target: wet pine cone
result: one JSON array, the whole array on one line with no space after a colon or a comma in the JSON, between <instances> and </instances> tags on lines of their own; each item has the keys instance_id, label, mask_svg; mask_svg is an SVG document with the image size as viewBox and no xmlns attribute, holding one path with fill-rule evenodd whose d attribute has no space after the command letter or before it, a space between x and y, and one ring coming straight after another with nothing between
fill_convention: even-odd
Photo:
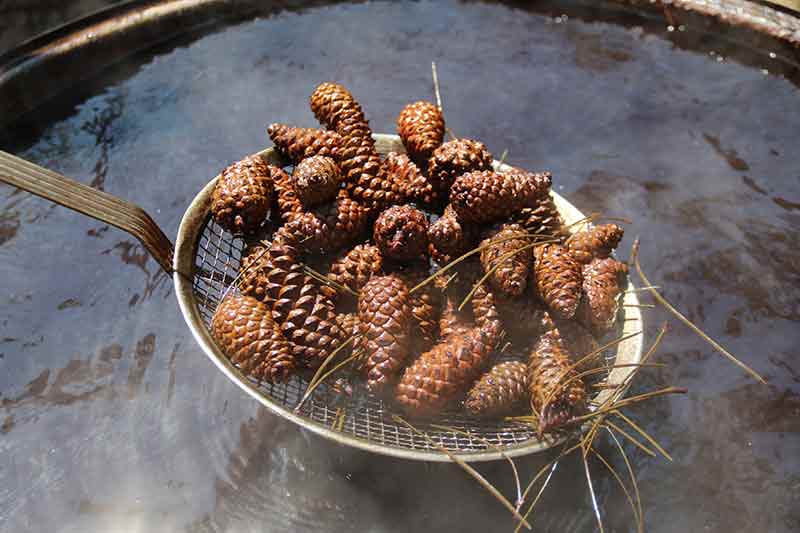
<instances>
[{"instance_id":1,"label":"wet pine cone","mask_svg":"<svg viewBox=\"0 0 800 533\"><path fill-rule=\"evenodd\" d=\"M310 208L333 200L336 196L339 189L341 177L338 165L332 158L324 156L314 156L301 160L295 168L292 177L295 192L299 200L305 208Z\"/></svg>"},{"instance_id":2,"label":"wet pine cone","mask_svg":"<svg viewBox=\"0 0 800 533\"><path fill-rule=\"evenodd\" d=\"M477 141L466 139L455 139L443 144L434 150L428 164L428 175L434 191L440 195L443 201L447 200L451 186L457 177L469 172L491 169L493 157L484 144Z\"/></svg>"},{"instance_id":3,"label":"wet pine cone","mask_svg":"<svg viewBox=\"0 0 800 533\"><path fill-rule=\"evenodd\" d=\"M293 215L285 226L286 231L292 238L292 242L300 249L305 251L320 250L324 252L331 252L352 244L362 238L366 232L369 220L369 212L360 204L340 194L335 201L306 212Z\"/></svg>"},{"instance_id":4,"label":"wet pine cone","mask_svg":"<svg viewBox=\"0 0 800 533\"><path fill-rule=\"evenodd\" d=\"M476 239L476 231L473 225L462 222L449 205L441 217L429 227L428 233L430 257L439 265L444 266L465 253L473 246Z\"/></svg>"},{"instance_id":5,"label":"wet pine cone","mask_svg":"<svg viewBox=\"0 0 800 533\"><path fill-rule=\"evenodd\" d=\"M270 309L264 304L249 296L230 295L218 307L212 319L211 333L227 357L245 373L258 380L273 383L285 381L295 370L296 362L289 343L282 334L277 324L273 321Z\"/></svg>"},{"instance_id":6,"label":"wet pine cone","mask_svg":"<svg viewBox=\"0 0 800 533\"><path fill-rule=\"evenodd\" d=\"M568 246L572 252L573 256L582 264L588 264L594 259L601 259L609 257L614 249L616 248L623 237L625 231L621 227L615 224L606 224L602 225L598 225L576 233L569 239Z\"/></svg>"},{"instance_id":7,"label":"wet pine cone","mask_svg":"<svg viewBox=\"0 0 800 533\"><path fill-rule=\"evenodd\" d=\"M583 267L583 284L582 288L583 296L577 315L578 320L593 331L596 335L601 336L611 330L616 322L622 293L622 289L628 270L627 265L612 258L608 257L603 259L595 259Z\"/></svg>"},{"instance_id":8,"label":"wet pine cone","mask_svg":"<svg viewBox=\"0 0 800 533\"><path fill-rule=\"evenodd\" d=\"M485 274L491 272L488 279L492 286L510 296L520 296L525 290L530 269L532 264L533 252L525 230L518 224L503 224L490 228L484 235L484 239L481 243L480 261Z\"/></svg>"},{"instance_id":9,"label":"wet pine cone","mask_svg":"<svg viewBox=\"0 0 800 533\"><path fill-rule=\"evenodd\" d=\"M442 310L442 301L441 292L430 282L410 294L409 302L411 307L412 321L412 340L416 352L427 350L439 339L439 322ZM427 268L421 265L415 266L400 273L408 288L411 289L427 279L429 275Z\"/></svg>"},{"instance_id":10,"label":"wet pine cone","mask_svg":"<svg viewBox=\"0 0 800 533\"><path fill-rule=\"evenodd\" d=\"M410 354L410 342L411 310L409 300L408 288L401 278L395 275L390 275L372 278L362 289L359 296L358 313L361 329L360 347L364 349L367 358L365 370L367 375L367 387L373 394L382 394L395 382L406 360Z\"/></svg>"},{"instance_id":11,"label":"wet pine cone","mask_svg":"<svg viewBox=\"0 0 800 533\"><path fill-rule=\"evenodd\" d=\"M431 205L435 204L438 197L432 187L426 175L421 172L418 166L405 154L399 154L395 152L389 152L384 159L382 166L382 174L396 186L402 188L404 196L409 200L415 201L425 205Z\"/></svg>"},{"instance_id":12,"label":"wet pine cone","mask_svg":"<svg viewBox=\"0 0 800 533\"><path fill-rule=\"evenodd\" d=\"M545 321L547 330L541 334L541 342L550 342L558 344L563 351L569 356L571 362L576 364L576 371L580 373L604 366L605 362L602 353L595 353L600 346L590 331L575 320L561 321L555 321L548 315Z\"/></svg>"},{"instance_id":13,"label":"wet pine cone","mask_svg":"<svg viewBox=\"0 0 800 533\"><path fill-rule=\"evenodd\" d=\"M574 258L567 248L558 244L548 243L534 247L534 278L536 282L535 290L546 305L556 318L565 320L574 317L581 298L582 277L581 266Z\"/></svg>"},{"instance_id":14,"label":"wet pine cone","mask_svg":"<svg viewBox=\"0 0 800 533\"><path fill-rule=\"evenodd\" d=\"M426 255L428 244L428 221L424 214L419 210L409 205L403 205L390 207L381 213L374 225L373 239L385 258L401 261L410 261L418 259Z\"/></svg>"},{"instance_id":15,"label":"wet pine cone","mask_svg":"<svg viewBox=\"0 0 800 533\"><path fill-rule=\"evenodd\" d=\"M229 166L222 171L212 194L211 212L218 225L235 234L248 232L258 228L267 217L270 211L273 186L273 174L284 171L266 164L260 156L251 156Z\"/></svg>"},{"instance_id":16,"label":"wet pine cone","mask_svg":"<svg viewBox=\"0 0 800 533\"><path fill-rule=\"evenodd\" d=\"M280 153L292 163L297 164L303 159L315 156L326 156L338 160L343 140L337 132L310 128L300 128L278 123L273 123L268 127L267 132L275 147Z\"/></svg>"},{"instance_id":17,"label":"wet pine cone","mask_svg":"<svg viewBox=\"0 0 800 533\"><path fill-rule=\"evenodd\" d=\"M584 383L576 377L576 371L571 368L572 364L568 355L559 344L542 339L530 353L528 364L531 404L532 409L539 419L538 430L540 435L561 427L586 410L586 391Z\"/></svg>"},{"instance_id":18,"label":"wet pine cone","mask_svg":"<svg viewBox=\"0 0 800 533\"><path fill-rule=\"evenodd\" d=\"M559 213L552 195L548 194L542 196L537 202L535 206L523 209L513 217L530 235L535 235L545 239L563 239L568 236L568 232L564 226L563 219Z\"/></svg>"},{"instance_id":19,"label":"wet pine cone","mask_svg":"<svg viewBox=\"0 0 800 533\"><path fill-rule=\"evenodd\" d=\"M356 246L332 263L328 276L333 281L347 287L355 292L359 292L371 277L382 274L383 268L383 258L378 248L370 243Z\"/></svg>"},{"instance_id":20,"label":"wet pine cone","mask_svg":"<svg viewBox=\"0 0 800 533\"><path fill-rule=\"evenodd\" d=\"M427 101L418 101L404 107L398 116L397 123L398 132L409 156L420 165L425 165L435 149L441 145L444 137L445 125L443 114L437 106Z\"/></svg>"},{"instance_id":21,"label":"wet pine cone","mask_svg":"<svg viewBox=\"0 0 800 533\"><path fill-rule=\"evenodd\" d=\"M460 220L477 223L484 223L508 219L523 208L535 206L540 198L549 192L552 176L548 173L533 173L515 170L501 173L490 171L479 171L466 173L455 179L450 191L450 204Z\"/></svg>"},{"instance_id":22,"label":"wet pine cone","mask_svg":"<svg viewBox=\"0 0 800 533\"><path fill-rule=\"evenodd\" d=\"M480 377L468 392L464 404L467 411L475 416L488 417L498 417L511 414L530 399L529 375L527 365L519 361L507 361L495 365Z\"/></svg>"}]
</instances>

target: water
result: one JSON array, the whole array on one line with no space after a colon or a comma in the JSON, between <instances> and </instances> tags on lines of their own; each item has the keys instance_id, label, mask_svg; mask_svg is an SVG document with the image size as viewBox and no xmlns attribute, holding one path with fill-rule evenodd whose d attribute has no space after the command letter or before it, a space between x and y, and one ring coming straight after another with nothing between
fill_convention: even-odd
<instances>
[{"instance_id":1,"label":"water","mask_svg":"<svg viewBox=\"0 0 800 533\"><path fill-rule=\"evenodd\" d=\"M485 3L422 2L340 5L290 12L229 26L146 53L28 116L11 131L1 132L5 149L144 206L169 236L174 236L183 211L196 192L225 165L266 145L265 124L275 121L314 126L306 99L317 83L332 79L346 84L363 103L375 132L393 131L396 114L409 100L432 98L429 63L437 60L448 124L458 134L483 140L496 155L508 148L511 163L554 172L556 188L581 209L630 218L622 256L637 234L642 238L642 264L648 274L689 317L769 379L769 386L759 386L675 321L657 359L669 366L642 374L637 391L671 385L689 387L689 395L656 400L628 412L674 456L673 464L626 447L637 473L648 531L789 531L800 529L800 364L796 355L800 314L800 170L794 150L800 118L800 91L789 80L761 72L787 71L785 60L686 28L669 29L630 13L543 10L538 12ZM514 528L506 511L456 467L391 460L333 445L269 414L218 373L194 343L176 306L170 280L132 237L5 186L0 191L0 523L2 531L493 531ZM545 531L593 531L596 527L580 462L562 461L535 516L535 528ZM627 500L600 462L590 462L607 531L634 531ZM478 467L507 494L515 492L507 463ZM620 470L625 465L607 438L599 449ZM543 462L533 457L517 463L527 480ZM649 339L668 314L648 311Z\"/></svg>"}]
</instances>

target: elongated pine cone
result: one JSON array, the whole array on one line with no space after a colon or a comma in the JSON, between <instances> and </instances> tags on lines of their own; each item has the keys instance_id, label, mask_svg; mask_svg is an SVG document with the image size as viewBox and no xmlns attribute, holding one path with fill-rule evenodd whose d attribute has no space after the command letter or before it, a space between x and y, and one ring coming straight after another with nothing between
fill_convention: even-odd
<instances>
[{"instance_id":1,"label":"elongated pine cone","mask_svg":"<svg viewBox=\"0 0 800 533\"><path fill-rule=\"evenodd\" d=\"M549 328L541 334L539 342L550 342L559 344L560 348L569 356L571 362L576 364L576 371L580 373L598 368L604 365L605 361L601 353L595 353L600 346L590 331L579 323L573 320L563 321L554 321L549 317Z\"/></svg>"},{"instance_id":2,"label":"elongated pine cone","mask_svg":"<svg viewBox=\"0 0 800 533\"><path fill-rule=\"evenodd\" d=\"M304 363L308 368L315 369L340 346L343 340L341 331L336 322L336 312L330 299L320 290L319 283L309 276L305 276L303 284L292 291L297 293L297 298L290 301L284 300L277 302L282 308L276 313L273 307L273 317L278 313L286 317L281 324L281 330L285 337L292 343L294 352Z\"/></svg>"},{"instance_id":3,"label":"elongated pine cone","mask_svg":"<svg viewBox=\"0 0 800 533\"><path fill-rule=\"evenodd\" d=\"M285 222L304 212L304 209L295 190L292 177L281 169L279 172L274 173L274 204L280 214L281 221Z\"/></svg>"},{"instance_id":4,"label":"elongated pine cone","mask_svg":"<svg viewBox=\"0 0 800 533\"><path fill-rule=\"evenodd\" d=\"M273 186L273 172L283 172L276 167L269 166L258 156L251 156L229 166L223 170L212 193L211 211L215 221L221 226L232 233L242 233L254 230L265 220L270 210Z\"/></svg>"},{"instance_id":5,"label":"elongated pine cone","mask_svg":"<svg viewBox=\"0 0 800 533\"><path fill-rule=\"evenodd\" d=\"M505 336L505 331L502 324L498 307L497 299L494 294L484 283L475 288L472 296L471 303L475 322L478 326L491 332L494 338L493 342L495 346L500 342L501 338Z\"/></svg>"},{"instance_id":6,"label":"elongated pine cone","mask_svg":"<svg viewBox=\"0 0 800 533\"><path fill-rule=\"evenodd\" d=\"M398 375L410 353L411 310L409 300L408 288L401 278L395 275L373 277L362 289L359 295L358 314L361 327L361 346L365 351L367 358L365 371L367 375L367 387L373 394L382 394L396 382Z\"/></svg>"},{"instance_id":7,"label":"elongated pine cone","mask_svg":"<svg viewBox=\"0 0 800 533\"><path fill-rule=\"evenodd\" d=\"M627 265L612 258L608 257L603 259L596 259L583 267L583 298L577 314L578 320L593 331L596 335L601 336L608 332L616 323L624 281L628 271Z\"/></svg>"},{"instance_id":8,"label":"elongated pine cone","mask_svg":"<svg viewBox=\"0 0 800 533\"><path fill-rule=\"evenodd\" d=\"M288 244L279 230L273 237L271 246L264 246L260 244L249 246L244 250L241 261L239 275L241 292L267 304L271 308L280 299L283 288L301 283L305 275L302 270L302 266L298 260L298 252L294 247Z\"/></svg>"},{"instance_id":9,"label":"elongated pine cone","mask_svg":"<svg viewBox=\"0 0 800 533\"><path fill-rule=\"evenodd\" d=\"M382 164L381 174L403 193L406 198L426 205L433 205L438 197L432 187L428 179L414 162L405 154L399 154L395 152L388 152Z\"/></svg>"},{"instance_id":10,"label":"elongated pine cone","mask_svg":"<svg viewBox=\"0 0 800 533\"><path fill-rule=\"evenodd\" d=\"M588 264L594 259L601 259L609 257L614 249L617 247L624 234L624 229L615 224L604 224L595 226L589 229L578 232L571 237L568 242L568 246L572 252L574 257L582 264Z\"/></svg>"},{"instance_id":11,"label":"elongated pine cone","mask_svg":"<svg viewBox=\"0 0 800 533\"><path fill-rule=\"evenodd\" d=\"M285 226L286 233L291 235L292 241L302 251L319 250L326 252L334 251L358 241L366 232L369 220L369 212L360 204L340 194L335 201L306 212L293 215Z\"/></svg>"},{"instance_id":12,"label":"elongated pine cone","mask_svg":"<svg viewBox=\"0 0 800 533\"><path fill-rule=\"evenodd\" d=\"M466 139L454 139L436 148L429 161L428 168L428 176L434 191L441 196L443 201L447 200L452 185L456 178L468 172L491 169L493 157L483 144L477 141Z\"/></svg>"},{"instance_id":13,"label":"elongated pine cone","mask_svg":"<svg viewBox=\"0 0 800 533\"><path fill-rule=\"evenodd\" d=\"M356 292L360 291L370 278L381 274L383 270L383 258L378 248L370 243L356 246L333 262L330 268L328 276L332 281L347 287Z\"/></svg>"},{"instance_id":14,"label":"elongated pine cone","mask_svg":"<svg viewBox=\"0 0 800 533\"><path fill-rule=\"evenodd\" d=\"M335 160L339 158L341 147L343 142L341 137L337 132L310 128L300 128L278 123L273 123L268 127L267 132L275 147L282 155L295 164L306 158L317 156L327 156Z\"/></svg>"},{"instance_id":15,"label":"elongated pine cone","mask_svg":"<svg viewBox=\"0 0 800 533\"><path fill-rule=\"evenodd\" d=\"M423 418L438 414L465 393L485 368L490 360L495 348L496 337L490 328L473 327L465 331L455 332L443 339L430 350L422 354L405 370L395 391L395 399L400 406L409 416Z\"/></svg>"},{"instance_id":16,"label":"elongated pine cone","mask_svg":"<svg viewBox=\"0 0 800 533\"><path fill-rule=\"evenodd\" d=\"M574 316L581 299L582 277L581 266L566 247L551 242L534 247L534 276L536 283L536 291L542 300L557 319L569 319Z\"/></svg>"},{"instance_id":17,"label":"elongated pine cone","mask_svg":"<svg viewBox=\"0 0 800 533\"><path fill-rule=\"evenodd\" d=\"M529 234L539 236L544 239L562 239L568 236L568 232L564 226L563 220L555 204L555 202L551 194L541 196L534 207L522 209L514 218Z\"/></svg>"},{"instance_id":18,"label":"elongated pine cone","mask_svg":"<svg viewBox=\"0 0 800 533\"><path fill-rule=\"evenodd\" d=\"M488 371L482 375L469 391L465 403L465 407L468 412L476 416L487 417L497 417L511 414L519 407L529 401L530 396L529 375L527 365L519 361L507 361L495 365Z\"/></svg>"},{"instance_id":19,"label":"elongated pine cone","mask_svg":"<svg viewBox=\"0 0 800 533\"><path fill-rule=\"evenodd\" d=\"M373 232L373 240L385 258L401 261L410 261L418 259L426 255L428 244L428 232L429 226L426 216L419 210L409 205L391 206L381 213L374 225Z\"/></svg>"},{"instance_id":20,"label":"elongated pine cone","mask_svg":"<svg viewBox=\"0 0 800 533\"><path fill-rule=\"evenodd\" d=\"M442 216L431 225L428 230L429 250L432 259L440 265L444 266L465 253L473 246L476 239L476 231L473 225L462 222L449 205L447 206Z\"/></svg>"},{"instance_id":21,"label":"elongated pine cone","mask_svg":"<svg viewBox=\"0 0 800 533\"><path fill-rule=\"evenodd\" d=\"M455 179L450 192L450 204L460 219L468 222L483 223L508 219L523 208L535 206L541 197L549 192L552 176L548 173L533 173L521 171L512 171L500 173L492 171L478 171L464 174Z\"/></svg>"},{"instance_id":22,"label":"elongated pine cone","mask_svg":"<svg viewBox=\"0 0 800 533\"><path fill-rule=\"evenodd\" d=\"M319 122L328 128L338 132L343 137L361 137L371 139L371 131L369 125L359 104L345 87L339 84L327 82L319 85L310 97L310 108Z\"/></svg>"},{"instance_id":23,"label":"elongated pine cone","mask_svg":"<svg viewBox=\"0 0 800 533\"><path fill-rule=\"evenodd\" d=\"M324 156L314 156L302 160L298 163L293 172L292 179L296 195L305 208L310 208L332 200L336 197L339 188L341 177L338 165L332 158Z\"/></svg>"},{"instance_id":24,"label":"elongated pine cone","mask_svg":"<svg viewBox=\"0 0 800 533\"><path fill-rule=\"evenodd\" d=\"M529 356L528 366L530 385L531 407L539 419L538 430L540 435L559 428L586 410L586 391L584 383L578 378L568 355L559 344L545 340L539 342Z\"/></svg>"},{"instance_id":25,"label":"elongated pine cone","mask_svg":"<svg viewBox=\"0 0 800 533\"><path fill-rule=\"evenodd\" d=\"M485 273L491 273L488 279L492 286L510 296L519 296L524 292L532 263L533 253L530 243L525 231L519 224L502 224L489 229L481 245L480 261Z\"/></svg>"},{"instance_id":26,"label":"elongated pine cone","mask_svg":"<svg viewBox=\"0 0 800 533\"><path fill-rule=\"evenodd\" d=\"M211 330L213 336L228 358L245 373L260 381L275 383L284 381L295 371L296 363L289 344L272 318L270 308L252 297L232 295L224 299L217 309L212 319Z\"/></svg>"},{"instance_id":27,"label":"elongated pine cone","mask_svg":"<svg viewBox=\"0 0 800 533\"><path fill-rule=\"evenodd\" d=\"M445 129L445 122L441 110L435 105L426 101L418 101L404 107L397 118L397 126L399 135L411 159L420 164L426 164L435 149L441 145L444 137Z\"/></svg>"},{"instance_id":28,"label":"elongated pine cone","mask_svg":"<svg viewBox=\"0 0 800 533\"><path fill-rule=\"evenodd\" d=\"M441 293L432 282L421 287L409 295L413 325L412 330L412 341L416 352L429 349L439 339L439 322L442 310L442 300ZM427 269L422 266L415 266L402 272L401 275L409 289L413 288L428 278L429 274Z\"/></svg>"}]
</instances>

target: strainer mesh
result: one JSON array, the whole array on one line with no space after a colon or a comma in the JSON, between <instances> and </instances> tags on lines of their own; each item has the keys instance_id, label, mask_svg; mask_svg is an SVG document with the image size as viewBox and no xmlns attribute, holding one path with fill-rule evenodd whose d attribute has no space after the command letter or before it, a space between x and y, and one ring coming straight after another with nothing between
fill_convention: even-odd
<instances>
[{"instance_id":1,"label":"strainer mesh","mask_svg":"<svg viewBox=\"0 0 800 533\"><path fill-rule=\"evenodd\" d=\"M450 451L464 453L489 451L494 446L504 447L533 443L537 437L530 427L510 422L480 420L455 410L446 413L424 424L414 423L416 428L426 433L430 440L391 419L391 414L402 414L391 406L367 394L365 390L356 390L351 399L334 398L333 392L323 383L304 404L300 414L309 421L331 428L335 423L342 433L376 444L410 450L433 452L440 446ZM209 329L213 314L219 302L236 278L244 243L208 218L200 235L196 254L193 287L194 295L205 326ZM295 409L308 385L308 376L295 376L286 383L276 385L261 383L244 376L252 391L288 410ZM442 430L431 425L447 426L468 434Z\"/></svg>"}]
</instances>

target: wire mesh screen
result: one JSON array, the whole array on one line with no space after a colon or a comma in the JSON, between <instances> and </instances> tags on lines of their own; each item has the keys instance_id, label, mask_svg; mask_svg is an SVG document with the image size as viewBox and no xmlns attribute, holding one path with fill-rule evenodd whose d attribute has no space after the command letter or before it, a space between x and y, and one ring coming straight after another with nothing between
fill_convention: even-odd
<instances>
[{"instance_id":1,"label":"wire mesh screen","mask_svg":"<svg viewBox=\"0 0 800 533\"><path fill-rule=\"evenodd\" d=\"M298 414L309 421L342 433L374 444L410 450L441 453L440 446L450 451L464 453L489 451L499 448L536 443L537 436L531 427L510 421L489 421L476 418L454 408L425 423L412 422L418 432L392 419L392 415L402 415L399 410L369 394L365 388L356 388L350 397L335 393L333 387L323 382L303 404ZM193 291L205 326L209 328L216 307L236 280L244 243L242 239L233 236L208 218L200 235L195 260ZM288 410L294 410L309 386L310 375L296 375L285 383L277 384L261 383L241 373L254 392ZM520 355L503 355L505 359L521 359ZM613 359L614 353L605 356Z\"/></svg>"}]
</instances>

